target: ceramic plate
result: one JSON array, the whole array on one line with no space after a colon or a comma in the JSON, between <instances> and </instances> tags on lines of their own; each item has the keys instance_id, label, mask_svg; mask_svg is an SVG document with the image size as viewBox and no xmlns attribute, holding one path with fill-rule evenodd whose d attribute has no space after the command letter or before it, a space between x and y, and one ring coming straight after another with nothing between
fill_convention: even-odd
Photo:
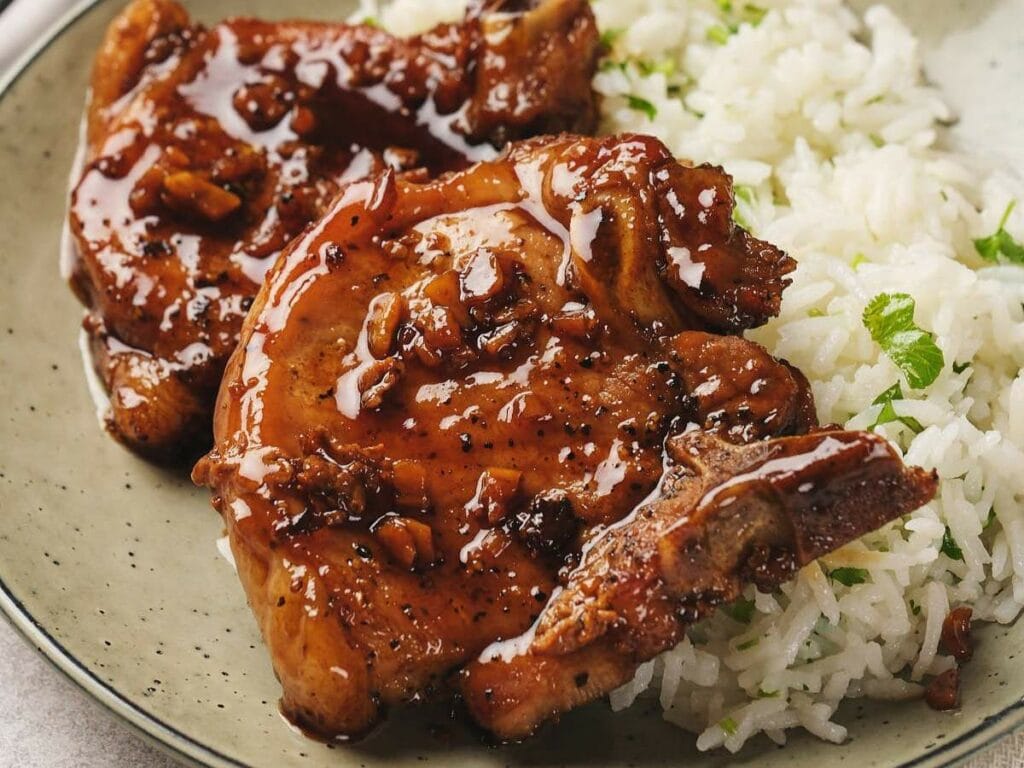
<instances>
[{"instance_id":1,"label":"ceramic plate","mask_svg":"<svg viewBox=\"0 0 1024 768\"><path fill-rule=\"evenodd\" d=\"M559 727L524 745L491 749L447 719L444 711L404 713L360 745L333 749L295 734L277 713L278 688L235 575L213 545L222 528L203 490L136 459L100 431L87 387L77 341L81 310L58 274L57 261L66 186L92 54L121 1L111 0L81 6L59 25L0 91L0 425L0 605L15 625L61 669L105 705L181 758L208 765L338 766L504 766L508 765L651 766L787 765L934 766L955 762L1024 723L1024 665L1012 661L1024 651L1024 626L983 628L978 652L966 676L962 708L957 714L938 714L919 704L852 703L839 715L852 737L840 747L797 734L785 750L759 738L738 755L696 753L693 736L668 726L647 706L614 717L603 703L570 714ZM963 116L951 139L993 153L1024 170L1024 99L1019 98L1024 65L1024 0L911 0L895 4L926 45L928 69ZM281 17L283 4L272 0L191 0L188 7L204 22L235 12ZM354 3L341 0L291 0L287 14L341 19Z\"/></svg>"}]
</instances>

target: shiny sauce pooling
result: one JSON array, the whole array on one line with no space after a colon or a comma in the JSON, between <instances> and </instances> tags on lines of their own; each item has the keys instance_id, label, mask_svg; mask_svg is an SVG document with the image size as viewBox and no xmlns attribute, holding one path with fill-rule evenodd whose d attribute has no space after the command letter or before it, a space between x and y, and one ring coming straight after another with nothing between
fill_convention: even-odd
<instances>
[{"instance_id":1,"label":"shiny sauce pooling","mask_svg":"<svg viewBox=\"0 0 1024 768\"><path fill-rule=\"evenodd\" d=\"M198 357L229 351L256 286L285 244L323 211L341 183L363 177L388 163L399 167L421 164L438 172L494 153L489 146L472 147L459 132L457 105L466 98L465 85L437 75L433 81L422 70L441 66L426 60L427 52L396 44L392 38L369 28L307 25L280 33L274 25L244 20L220 24L208 32L189 28L166 54L132 92L107 109L116 116L116 128L97 146L73 198L73 226L81 248L89 252L87 269L99 270L112 289L90 299L109 308L108 324L126 344L142 346L187 368L197 358L197 349L186 355L186 340L207 347ZM468 57L468 42L455 26L447 37L442 29L431 38L432 54L456 67ZM89 294L95 285L79 281L80 288ZM428 95L427 81L437 87Z\"/></svg>"},{"instance_id":2,"label":"shiny sauce pooling","mask_svg":"<svg viewBox=\"0 0 1024 768\"><path fill-rule=\"evenodd\" d=\"M616 522L652 492L661 476L664 437L693 413L693 401L662 337L705 323L755 323L759 296L767 314L777 297L756 272L762 269L780 286L789 261L762 243L757 258L742 255L751 244L731 227L728 178L713 169L679 169L655 139L625 137L606 140L563 139L521 144L502 159L430 183L416 184L388 172L349 187L323 220L294 243L267 281L222 395L217 422L218 448L196 475L217 487L238 536L299 565L315 585L309 610L356 611L354 594L361 595L358 611L385 612L394 592L416 594L415 621L391 655L409 654L412 635L431 646L440 663L459 664L495 639L514 637L530 626L579 551L579 533ZM704 276L690 282L672 277L663 254L685 245ZM673 190L675 207L662 211L663 186ZM477 618L465 626L455 619L468 611Z\"/></svg>"}]
</instances>

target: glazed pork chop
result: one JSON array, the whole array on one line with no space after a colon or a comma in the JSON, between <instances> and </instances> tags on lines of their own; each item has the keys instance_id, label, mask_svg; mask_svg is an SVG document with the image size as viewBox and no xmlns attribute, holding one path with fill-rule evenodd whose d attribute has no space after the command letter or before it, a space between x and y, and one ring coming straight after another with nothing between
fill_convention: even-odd
<instances>
[{"instance_id":1,"label":"glazed pork chop","mask_svg":"<svg viewBox=\"0 0 1024 768\"><path fill-rule=\"evenodd\" d=\"M234 19L208 29L193 23L173 0L134 0L111 25L95 63L87 115L84 165L72 195L69 222L75 254L71 268L72 287L90 311L85 323L98 371L111 393L110 430L134 450L160 460L193 457L209 447L211 410L223 367L236 342L241 322L266 272L289 240L320 216L343 184L387 168L422 168L432 173L464 167L471 161L491 157L509 140L558 130L590 131L597 119L590 82L598 53L598 34L586 0L496 1L476 4L463 23L443 25L412 39L397 39L371 26Z\"/></svg>"},{"instance_id":2,"label":"glazed pork chop","mask_svg":"<svg viewBox=\"0 0 1024 768\"><path fill-rule=\"evenodd\" d=\"M627 681L637 665L681 639L686 626L752 583L768 589L788 578L799 566L926 502L936 490L932 474L905 467L885 441L871 434L817 429L812 395L802 374L738 334L776 314L792 260L733 225L731 181L719 168L682 166L656 139L639 136L592 139L562 136L521 142L497 159L429 181L385 171L348 187L321 221L286 249L257 298L225 375L215 415L215 449L195 468L195 481L209 485L225 521L240 575L284 689L283 709L298 723L329 736L355 737L372 726L389 706L460 688L474 718L502 739L524 738L541 722Z\"/></svg>"}]
</instances>

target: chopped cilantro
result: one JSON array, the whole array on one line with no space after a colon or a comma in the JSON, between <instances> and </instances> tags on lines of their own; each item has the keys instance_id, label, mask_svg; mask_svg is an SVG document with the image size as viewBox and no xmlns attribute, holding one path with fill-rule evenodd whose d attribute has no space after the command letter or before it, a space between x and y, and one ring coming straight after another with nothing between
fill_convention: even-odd
<instances>
[{"instance_id":1,"label":"chopped cilantro","mask_svg":"<svg viewBox=\"0 0 1024 768\"><path fill-rule=\"evenodd\" d=\"M745 20L749 22L753 26L757 26L761 23L768 12L766 8L750 3L746 3L743 7L743 15Z\"/></svg>"},{"instance_id":2,"label":"chopped cilantro","mask_svg":"<svg viewBox=\"0 0 1024 768\"><path fill-rule=\"evenodd\" d=\"M667 58L656 62L652 62L648 60L642 59L637 60L636 65L641 74L645 76L649 76L656 73L660 73L667 77L672 76L676 71L676 61Z\"/></svg>"},{"instance_id":3,"label":"chopped cilantro","mask_svg":"<svg viewBox=\"0 0 1024 768\"><path fill-rule=\"evenodd\" d=\"M747 650L756 646L759 642L759 638L753 638L737 645L736 648L741 651Z\"/></svg>"},{"instance_id":4,"label":"chopped cilantro","mask_svg":"<svg viewBox=\"0 0 1024 768\"><path fill-rule=\"evenodd\" d=\"M754 201L754 190L750 186L744 185L735 185L734 192L735 197L751 206Z\"/></svg>"},{"instance_id":5,"label":"chopped cilantro","mask_svg":"<svg viewBox=\"0 0 1024 768\"><path fill-rule=\"evenodd\" d=\"M650 101L634 95L627 95L628 104L631 109L642 112L646 115L648 119L653 121L657 115L657 109Z\"/></svg>"},{"instance_id":6,"label":"chopped cilantro","mask_svg":"<svg viewBox=\"0 0 1024 768\"><path fill-rule=\"evenodd\" d=\"M363 18L361 22L363 25L376 28L380 28L381 24L377 18L372 16L368 16Z\"/></svg>"},{"instance_id":7,"label":"chopped cilantro","mask_svg":"<svg viewBox=\"0 0 1024 768\"><path fill-rule=\"evenodd\" d=\"M965 363L954 363L952 366L953 371L958 374L959 374L971 367L971 362Z\"/></svg>"},{"instance_id":8,"label":"chopped cilantro","mask_svg":"<svg viewBox=\"0 0 1024 768\"><path fill-rule=\"evenodd\" d=\"M614 69L618 69L624 72L627 66L627 61L619 61L612 59L604 59L599 66L599 70L602 72L610 71Z\"/></svg>"},{"instance_id":9,"label":"chopped cilantro","mask_svg":"<svg viewBox=\"0 0 1024 768\"><path fill-rule=\"evenodd\" d=\"M1016 200L1010 202L1003 214L996 232L990 236L974 240L975 247L980 256L989 261L998 261L1000 255L1010 262L1018 264L1024 264L1024 244L1019 243L1005 230L1005 226L1016 205Z\"/></svg>"},{"instance_id":10,"label":"chopped cilantro","mask_svg":"<svg viewBox=\"0 0 1024 768\"><path fill-rule=\"evenodd\" d=\"M623 34L624 30L621 28L608 28L601 33L600 38L600 42L603 48L608 49L612 48L616 40Z\"/></svg>"},{"instance_id":11,"label":"chopped cilantro","mask_svg":"<svg viewBox=\"0 0 1024 768\"><path fill-rule=\"evenodd\" d=\"M751 621L755 608L754 602L745 598L741 598L728 605L722 606L721 610L733 620L743 624L747 624Z\"/></svg>"},{"instance_id":12,"label":"chopped cilantro","mask_svg":"<svg viewBox=\"0 0 1024 768\"><path fill-rule=\"evenodd\" d=\"M724 13L731 13L733 9L731 0L715 0L720 10Z\"/></svg>"},{"instance_id":13,"label":"chopped cilantro","mask_svg":"<svg viewBox=\"0 0 1024 768\"><path fill-rule=\"evenodd\" d=\"M879 135L875 133L869 133L868 137L874 146L879 148L885 145L885 140Z\"/></svg>"},{"instance_id":14,"label":"chopped cilantro","mask_svg":"<svg viewBox=\"0 0 1024 768\"><path fill-rule=\"evenodd\" d=\"M912 388L921 389L933 383L944 366L944 358L941 350L936 344L932 335L914 324L915 301L910 295L901 293L884 293L876 296L870 301L863 314L863 322L874 340L905 375Z\"/></svg>"},{"instance_id":15,"label":"chopped cilantro","mask_svg":"<svg viewBox=\"0 0 1024 768\"><path fill-rule=\"evenodd\" d=\"M807 312L808 317L816 318L825 316L825 312L818 308L810 308Z\"/></svg>"},{"instance_id":16,"label":"chopped cilantro","mask_svg":"<svg viewBox=\"0 0 1024 768\"><path fill-rule=\"evenodd\" d=\"M921 606L916 603L912 598L909 602L912 614L917 617L921 612Z\"/></svg>"},{"instance_id":17,"label":"chopped cilantro","mask_svg":"<svg viewBox=\"0 0 1024 768\"><path fill-rule=\"evenodd\" d=\"M855 270L863 263L867 261L866 257L863 253L858 252L854 256L851 262L851 267Z\"/></svg>"},{"instance_id":18,"label":"chopped cilantro","mask_svg":"<svg viewBox=\"0 0 1024 768\"><path fill-rule=\"evenodd\" d=\"M963 553L953 536L950 528L946 526L940 550L946 556L953 560L963 561Z\"/></svg>"},{"instance_id":19,"label":"chopped cilantro","mask_svg":"<svg viewBox=\"0 0 1024 768\"><path fill-rule=\"evenodd\" d=\"M882 393L873 401L872 405L883 405L874 423L868 429L873 429L878 426L897 421L903 424L916 433L920 433L924 428L917 420L911 417L901 416L897 413L893 405L893 401L905 399L901 388L898 382Z\"/></svg>"},{"instance_id":20,"label":"chopped cilantro","mask_svg":"<svg viewBox=\"0 0 1024 768\"><path fill-rule=\"evenodd\" d=\"M987 518L983 526L983 530L988 528L995 522L996 518L994 507L991 507L989 511Z\"/></svg>"},{"instance_id":21,"label":"chopped cilantro","mask_svg":"<svg viewBox=\"0 0 1024 768\"><path fill-rule=\"evenodd\" d=\"M708 28L706 34L708 40L719 45L725 45L731 35L738 31L734 25L727 26L719 24Z\"/></svg>"},{"instance_id":22,"label":"chopped cilantro","mask_svg":"<svg viewBox=\"0 0 1024 768\"><path fill-rule=\"evenodd\" d=\"M767 691L762 688L759 688L757 694L757 698L773 698L779 696L779 691Z\"/></svg>"},{"instance_id":23,"label":"chopped cilantro","mask_svg":"<svg viewBox=\"0 0 1024 768\"><path fill-rule=\"evenodd\" d=\"M734 735L737 731L738 725L734 719L730 717L724 717L718 724L721 729L729 736Z\"/></svg>"},{"instance_id":24,"label":"chopped cilantro","mask_svg":"<svg viewBox=\"0 0 1024 768\"><path fill-rule=\"evenodd\" d=\"M853 567L841 567L831 571L828 577L848 587L858 584L867 582L868 571L864 569Z\"/></svg>"},{"instance_id":25,"label":"chopped cilantro","mask_svg":"<svg viewBox=\"0 0 1024 768\"><path fill-rule=\"evenodd\" d=\"M734 222L747 231L751 231L752 227L748 219L741 209L740 202L746 207L752 207L755 199L754 192L751 187L744 185L737 185L734 189L734 193L737 203L733 208L732 217Z\"/></svg>"}]
</instances>

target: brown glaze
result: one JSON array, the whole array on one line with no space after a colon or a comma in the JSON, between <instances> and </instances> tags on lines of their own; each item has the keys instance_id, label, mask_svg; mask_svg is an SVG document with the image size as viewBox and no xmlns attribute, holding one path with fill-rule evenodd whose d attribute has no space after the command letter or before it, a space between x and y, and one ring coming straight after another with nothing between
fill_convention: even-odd
<instances>
[{"instance_id":1,"label":"brown glaze","mask_svg":"<svg viewBox=\"0 0 1024 768\"><path fill-rule=\"evenodd\" d=\"M656 139L638 136L593 139L565 136L516 143L498 159L428 182L387 171L348 187L326 215L285 251L257 298L221 387L215 421L216 449L195 469L195 479L214 488L245 587L284 687L284 710L307 727L332 735L356 736L375 722L386 706L436 693L451 672L469 664L461 685L473 716L504 739L525 736L543 719L621 684L638 664L680 636L683 625L735 594L741 581L775 585L797 566L927 499L935 488L929 475L906 470L878 438L858 433L830 432L763 442L814 427L813 403L805 378L751 342L707 331L738 331L762 323L776 311L792 260L733 225L731 181L719 168L681 166ZM607 605L590 603L590 594L607 595Z\"/></svg>"},{"instance_id":2,"label":"brown glaze","mask_svg":"<svg viewBox=\"0 0 1024 768\"><path fill-rule=\"evenodd\" d=\"M961 676L959 667L955 667L936 676L926 687L924 697L927 704L933 709L940 711L946 711L958 709L960 705L960 688Z\"/></svg>"},{"instance_id":3,"label":"brown glaze","mask_svg":"<svg viewBox=\"0 0 1024 768\"><path fill-rule=\"evenodd\" d=\"M953 656L960 663L969 662L973 655L973 646L971 637L972 609L966 606L961 606L952 610L946 617L943 622L940 640L942 649Z\"/></svg>"},{"instance_id":4,"label":"brown glaze","mask_svg":"<svg viewBox=\"0 0 1024 768\"><path fill-rule=\"evenodd\" d=\"M77 257L71 267L73 288L91 311L86 324L99 372L111 393L111 430L131 447L156 459L173 459L207 447L212 403L226 358L234 348L241 323L264 276L286 244L323 213L342 185L388 168L441 172L492 156L508 140L550 131L593 129L596 117L591 81L599 46L593 17L585 0L479 3L465 20L404 41L369 26L233 19L207 29L191 24L185 11L172 0L134 0L112 24L95 63L87 117L85 164L72 196L70 222Z\"/></svg>"}]
</instances>

